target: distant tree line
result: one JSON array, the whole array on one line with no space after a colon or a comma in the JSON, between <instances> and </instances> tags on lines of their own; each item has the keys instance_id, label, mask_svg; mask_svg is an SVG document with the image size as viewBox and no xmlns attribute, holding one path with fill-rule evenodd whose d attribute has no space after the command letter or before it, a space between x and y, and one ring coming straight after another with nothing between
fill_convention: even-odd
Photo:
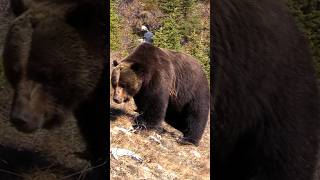
<instances>
[{"instance_id":1,"label":"distant tree line","mask_svg":"<svg viewBox=\"0 0 320 180\"><path fill-rule=\"evenodd\" d=\"M210 73L209 58L210 51L209 46L210 46L209 21L210 23L209 14L209 0L173 0L169 1L165 0L139 0L140 6L135 8L141 8L143 9L141 14L157 14L157 12L161 11L160 16L152 16L157 19L154 23L150 18L152 17L146 16L150 19L144 19L138 16L139 12L132 10L131 14L133 18L132 19L142 23L148 27L154 34L154 45L158 47L174 50L185 52L199 60L205 71L208 78ZM123 25L124 16L121 16L117 5L126 4L131 7L134 3L121 0L110 0L110 40L111 50L123 50L121 44L120 35L123 28L133 28L130 34L126 34L129 38L134 37L139 38L136 27L130 27L130 25ZM137 26L133 22L133 26ZM142 26L138 26L139 29Z\"/></svg>"},{"instance_id":2,"label":"distant tree line","mask_svg":"<svg viewBox=\"0 0 320 180\"><path fill-rule=\"evenodd\" d=\"M313 54L314 62L316 68L317 74L320 83L320 1L318 0L289 0L288 4L297 20L298 24L302 31L304 31L307 37L310 41L310 46Z\"/></svg>"},{"instance_id":3,"label":"distant tree line","mask_svg":"<svg viewBox=\"0 0 320 180\"><path fill-rule=\"evenodd\" d=\"M183 51L197 58L204 69L208 78L210 73L210 48L210 36L209 25L210 19L209 14L205 15L206 8L210 5L208 1L189 0L172 0L170 1L162 0L157 1L158 6L165 15L162 19L162 26L155 31L155 46L176 50ZM203 4L206 2L208 4Z\"/></svg>"}]
</instances>

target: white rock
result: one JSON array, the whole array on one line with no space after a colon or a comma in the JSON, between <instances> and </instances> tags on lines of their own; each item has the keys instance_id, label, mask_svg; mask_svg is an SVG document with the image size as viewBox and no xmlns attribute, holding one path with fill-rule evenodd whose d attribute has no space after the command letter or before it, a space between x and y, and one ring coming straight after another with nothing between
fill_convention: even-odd
<instances>
[{"instance_id":1,"label":"white rock","mask_svg":"<svg viewBox=\"0 0 320 180\"><path fill-rule=\"evenodd\" d=\"M161 137L161 135L159 139L157 136L149 136L149 139L158 143L161 144L161 140L160 142Z\"/></svg>"},{"instance_id":2,"label":"white rock","mask_svg":"<svg viewBox=\"0 0 320 180\"><path fill-rule=\"evenodd\" d=\"M195 157L200 158L201 156L202 155L198 152L193 150L192 152Z\"/></svg>"},{"instance_id":3,"label":"white rock","mask_svg":"<svg viewBox=\"0 0 320 180\"><path fill-rule=\"evenodd\" d=\"M134 152L130 150L121 148L111 148L111 150L110 150L113 157L117 160L120 158L118 157L124 156L128 156L135 160L140 161L140 162L144 160L138 155Z\"/></svg>"},{"instance_id":4,"label":"white rock","mask_svg":"<svg viewBox=\"0 0 320 180\"><path fill-rule=\"evenodd\" d=\"M116 126L114 129L118 134L118 132L122 132L125 133L125 134L130 136L133 134L129 131L132 129L128 129Z\"/></svg>"}]
</instances>

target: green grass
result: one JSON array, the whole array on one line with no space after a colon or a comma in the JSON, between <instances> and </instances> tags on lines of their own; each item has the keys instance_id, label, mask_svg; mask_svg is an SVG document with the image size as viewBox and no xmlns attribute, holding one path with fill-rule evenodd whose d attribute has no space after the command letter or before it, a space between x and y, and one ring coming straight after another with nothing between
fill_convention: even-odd
<instances>
[{"instance_id":1,"label":"green grass","mask_svg":"<svg viewBox=\"0 0 320 180\"><path fill-rule=\"evenodd\" d=\"M116 4L115 0L111 0L110 3L110 46L111 50L116 50L120 49L121 46L120 41L120 20L117 14L116 15L116 10L117 2Z\"/></svg>"},{"instance_id":2,"label":"green grass","mask_svg":"<svg viewBox=\"0 0 320 180\"><path fill-rule=\"evenodd\" d=\"M209 37L209 21L205 19L210 17L205 17L205 18L201 16L201 11L204 7L202 6L194 0L175 0L173 1L161 1L159 6L166 15L162 22L163 24L161 28L155 31L155 39L154 44L159 47L173 50L182 51L186 53L191 55L197 59L204 69L206 74L207 78L210 79L210 60L209 56L210 52L209 48L210 44ZM186 37L190 42L186 45L182 46L180 43L181 37Z\"/></svg>"},{"instance_id":3,"label":"green grass","mask_svg":"<svg viewBox=\"0 0 320 180\"><path fill-rule=\"evenodd\" d=\"M313 57L315 67L318 79L320 80L320 9L316 7L314 7L316 4L311 5L311 1L309 1L290 0L288 4L292 12L292 13L296 19L299 27L305 34L308 39L309 39L311 50Z\"/></svg>"}]
</instances>

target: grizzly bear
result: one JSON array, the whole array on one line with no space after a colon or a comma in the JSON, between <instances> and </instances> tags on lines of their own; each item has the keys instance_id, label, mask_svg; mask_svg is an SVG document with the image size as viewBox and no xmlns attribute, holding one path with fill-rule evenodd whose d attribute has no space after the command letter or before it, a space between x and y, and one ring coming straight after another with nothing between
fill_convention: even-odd
<instances>
[{"instance_id":1,"label":"grizzly bear","mask_svg":"<svg viewBox=\"0 0 320 180\"><path fill-rule=\"evenodd\" d=\"M14 94L10 116L10 120L15 127L22 132L31 133L40 128L50 128L56 125L72 116L76 118L81 132L86 142L91 161L93 166L100 164L106 161L108 149L106 144L108 140L106 117L107 86L105 86L107 79L107 62L105 62L105 27L106 21L100 5L94 1L66 0L57 1L43 0L34 1L12 0L12 10L17 17L13 21L6 38L3 55L5 74L14 90Z\"/></svg>"},{"instance_id":2,"label":"grizzly bear","mask_svg":"<svg viewBox=\"0 0 320 180\"><path fill-rule=\"evenodd\" d=\"M211 75L213 82L211 92L211 108L210 115L213 119L212 139L213 161L212 174L214 180L311 180L315 171L319 146L319 132L320 128L319 107L319 95L316 82L315 71L312 64L312 60L306 39L299 29L284 2L277 0L262 0L258 1L242 0L226 0L224 1L215 1L212 5L213 18L212 23L212 54L213 52Z\"/></svg>"},{"instance_id":3,"label":"grizzly bear","mask_svg":"<svg viewBox=\"0 0 320 180\"><path fill-rule=\"evenodd\" d=\"M111 79L112 86L114 89L114 101L117 103L127 102L132 96L136 104L139 115L136 120L136 124L135 128L145 127L147 129L155 129L159 128L163 120L176 129L183 133L183 137L178 141L182 144L191 144L198 145L204 131L208 119L209 111L209 91L208 82L200 64L192 57L183 53L176 52L159 48L147 43L143 43L136 48L134 52L119 63L112 72Z\"/></svg>"}]
</instances>

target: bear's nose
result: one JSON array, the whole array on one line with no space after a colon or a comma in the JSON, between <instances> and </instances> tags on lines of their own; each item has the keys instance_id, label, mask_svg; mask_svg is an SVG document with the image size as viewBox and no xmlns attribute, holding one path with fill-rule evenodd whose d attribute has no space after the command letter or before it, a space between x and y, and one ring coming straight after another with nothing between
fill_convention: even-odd
<instances>
[{"instance_id":1,"label":"bear's nose","mask_svg":"<svg viewBox=\"0 0 320 180\"><path fill-rule=\"evenodd\" d=\"M21 117L15 116L11 118L12 123L17 126L22 127L26 126L28 124L26 120Z\"/></svg>"},{"instance_id":2,"label":"bear's nose","mask_svg":"<svg viewBox=\"0 0 320 180\"><path fill-rule=\"evenodd\" d=\"M121 103L121 99L119 97L115 97L113 98L114 102L115 102L119 104Z\"/></svg>"},{"instance_id":3,"label":"bear's nose","mask_svg":"<svg viewBox=\"0 0 320 180\"><path fill-rule=\"evenodd\" d=\"M24 129L28 127L28 121L26 115L25 115L22 113L15 113L17 112L11 114L11 121L15 127L22 128Z\"/></svg>"},{"instance_id":4,"label":"bear's nose","mask_svg":"<svg viewBox=\"0 0 320 180\"><path fill-rule=\"evenodd\" d=\"M11 119L10 119L12 123L18 130L26 133L30 133L34 131L36 128L36 124L31 121L30 122L30 118L24 114L18 113L12 113L11 115Z\"/></svg>"}]
</instances>

